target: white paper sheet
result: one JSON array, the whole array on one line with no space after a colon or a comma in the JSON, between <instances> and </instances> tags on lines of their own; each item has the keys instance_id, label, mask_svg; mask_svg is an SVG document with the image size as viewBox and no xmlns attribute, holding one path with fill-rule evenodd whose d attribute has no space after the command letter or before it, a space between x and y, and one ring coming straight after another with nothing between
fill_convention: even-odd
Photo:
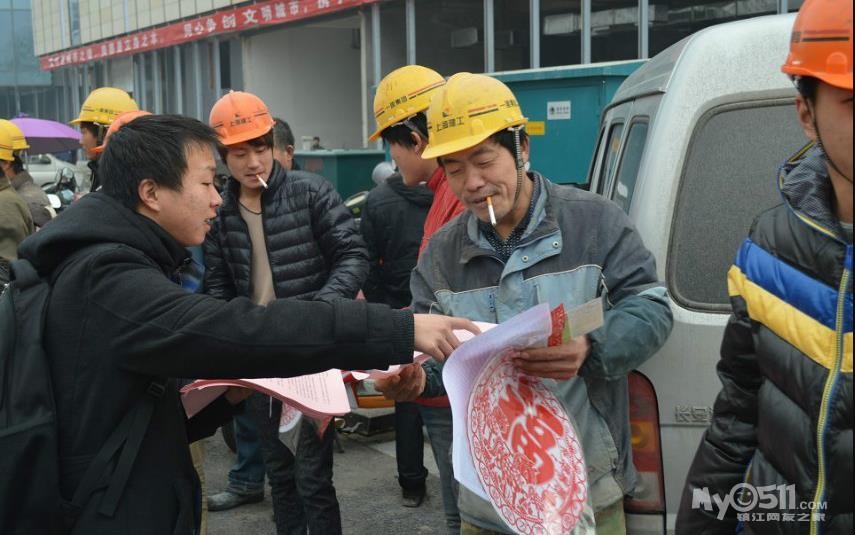
<instances>
[{"instance_id":1,"label":"white paper sheet","mask_svg":"<svg viewBox=\"0 0 855 535\"><path fill-rule=\"evenodd\" d=\"M197 380L181 389L183 404L188 417L192 417L225 391L230 385L253 389L291 404L305 414L314 418L322 418L332 415L343 415L350 411L348 400L340 370L332 369L325 372L289 378L214 380Z\"/></svg>"},{"instance_id":2,"label":"white paper sheet","mask_svg":"<svg viewBox=\"0 0 855 535\"><path fill-rule=\"evenodd\" d=\"M521 349L546 346L552 327L549 304L540 304L490 329L457 348L448 359L443 370L443 380L451 405L453 416L453 434L454 438L452 452L453 471L456 479L474 493L489 501L487 494L483 488L474 467L469 439L467 418L470 396L479 373L487 362L509 349Z\"/></svg>"}]
</instances>

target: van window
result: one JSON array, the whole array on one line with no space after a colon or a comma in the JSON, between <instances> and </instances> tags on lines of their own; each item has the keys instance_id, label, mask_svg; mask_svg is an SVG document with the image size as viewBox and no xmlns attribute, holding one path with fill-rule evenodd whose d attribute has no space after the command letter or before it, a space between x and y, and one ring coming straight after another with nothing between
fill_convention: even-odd
<instances>
[{"instance_id":1,"label":"van window","mask_svg":"<svg viewBox=\"0 0 855 535\"><path fill-rule=\"evenodd\" d=\"M638 175L639 168L648 132L648 121L646 117L639 120L634 120L630 126L622 154L612 198L625 212L629 211Z\"/></svg>"},{"instance_id":2,"label":"van window","mask_svg":"<svg viewBox=\"0 0 855 535\"><path fill-rule=\"evenodd\" d=\"M597 193L602 195L606 193L607 181L612 174L612 170L616 162L620 147L620 141L623 128L623 123L619 122L612 124L609 130L604 158L604 162L601 166L597 189Z\"/></svg>"},{"instance_id":3,"label":"van window","mask_svg":"<svg viewBox=\"0 0 855 535\"><path fill-rule=\"evenodd\" d=\"M676 301L689 308L707 310L730 311L725 277L740 244L747 235L754 217L767 209L782 202L777 187L777 172L781 164L805 144L806 140L798 124L792 99L775 99L720 106L711 110L700 119L692 135L681 179L675 210L668 256L667 278L669 290Z\"/></svg>"}]
</instances>

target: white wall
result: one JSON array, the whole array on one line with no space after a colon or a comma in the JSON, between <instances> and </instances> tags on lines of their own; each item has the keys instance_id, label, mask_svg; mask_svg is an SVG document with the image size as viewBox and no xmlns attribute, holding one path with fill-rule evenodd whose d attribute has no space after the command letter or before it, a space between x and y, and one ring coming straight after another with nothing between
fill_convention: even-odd
<instances>
[{"instance_id":1,"label":"white wall","mask_svg":"<svg viewBox=\"0 0 855 535\"><path fill-rule=\"evenodd\" d=\"M244 38L243 46L243 78L245 90L256 94L265 101L272 114L286 120L292 128L299 148L301 136L319 136L325 148L363 148L360 65L360 50L352 46L353 36L350 28L293 27Z\"/></svg>"}]
</instances>

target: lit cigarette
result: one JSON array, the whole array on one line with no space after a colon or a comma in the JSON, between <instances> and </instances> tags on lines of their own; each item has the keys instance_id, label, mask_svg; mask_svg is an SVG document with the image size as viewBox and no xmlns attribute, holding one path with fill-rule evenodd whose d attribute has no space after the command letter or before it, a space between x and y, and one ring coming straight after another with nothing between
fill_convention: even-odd
<instances>
[{"instance_id":1,"label":"lit cigarette","mask_svg":"<svg viewBox=\"0 0 855 535\"><path fill-rule=\"evenodd\" d=\"M497 224L495 213L492 202L491 196L487 196L486 199L489 214L491 225L495 227Z\"/></svg>"},{"instance_id":2,"label":"lit cigarette","mask_svg":"<svg viewBox=\"0 0 855 535\"><path fill-rule=\"evenodd\" d=\"M254 175L256 176L261 183L264 188L267 189L268 187L267 183L264 180L259 174Z\"/></svg>"}]
</instances>

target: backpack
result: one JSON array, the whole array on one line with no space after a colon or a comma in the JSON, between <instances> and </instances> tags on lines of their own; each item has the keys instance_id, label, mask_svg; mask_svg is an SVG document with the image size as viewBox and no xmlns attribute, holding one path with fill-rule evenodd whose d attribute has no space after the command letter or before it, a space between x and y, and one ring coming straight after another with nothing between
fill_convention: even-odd
<instances>
[{"instance_id":1,"label":"backpack","mask_svg":"<svg viewBox=\"0 0 855 535\"><path fill-rule=\"evenodd\" d=\"M40 277L30 261L19 259L11 264L11 281L0 296L0 453L0 534L56 534L69 532L77 516L97 488L103 488L107 477L107 489L98 509L99 513L112 517L116 510L157 400L165 391L166 379L156 379L150 383L148 390L123 418L94 457L70 501L63 500L60 491L60 459L57 414L48 358L43 346L43 333L51 286L49 281ZM95 247L88 247L70 256L54 272L51 281L73 260ZM106 472L113 465L112 475Z\"/></svg>"}]
</instances>

